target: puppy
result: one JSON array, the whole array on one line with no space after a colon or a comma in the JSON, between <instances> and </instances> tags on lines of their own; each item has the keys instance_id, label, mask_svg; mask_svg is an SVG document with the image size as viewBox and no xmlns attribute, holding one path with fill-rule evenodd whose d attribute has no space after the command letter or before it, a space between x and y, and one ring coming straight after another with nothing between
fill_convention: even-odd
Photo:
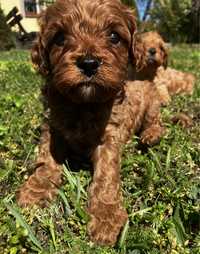
<instances>
[{"instance_id":1,"label":"puppy","mask_svg":"<svg viewBox=\"0 0 200 254\"><path fill-rule=\"evenodd\" d=\"M90 239L94 242L101 245L114 245L120 231L127 219L127 213L122 204L122 194L120 188L120 161L122 147L131 137L134 133L140 130L143 142L150 143L156 142L163 133L159 114L160 103L157 99L157 92L148 81L126 82L129 59L134 59L134 40L136 29L136 23L132 12L118 0L59 0L44 11L39 20L40 32L32 53L32 59L35 66L46 81L43 91L47 114L42 130L38 156L36 164L36 170L23 185L19 190L17 196L18 203L22 206L26 206L35 204L44 205L55 197L58 188L61 183L62 165L68 158L87 158L91 160L94 172L92 182L89 189L89 199L87 209L90 219L87 229Z\"/></svg>"},{"instance_id":2,"label":"puppy","mask_svg":"<svg viewBox=\"0 0 200 254\"><path fill-rule=\"evenodd\" d=\"M181 72L171 68L167 67L168 54L168 50L162 37L156 32L147 32L141 34L137 36L136 50L144 53L142 54L143 57L141 61L143 61L142 67L139 69L135 69L134 78L138 80L146 80L153 81L157 88L163 105L167 105L170 101L172 95L181 94L192 94L195 81L195 78L193 74Z\"/></svg>"}]
</instances>

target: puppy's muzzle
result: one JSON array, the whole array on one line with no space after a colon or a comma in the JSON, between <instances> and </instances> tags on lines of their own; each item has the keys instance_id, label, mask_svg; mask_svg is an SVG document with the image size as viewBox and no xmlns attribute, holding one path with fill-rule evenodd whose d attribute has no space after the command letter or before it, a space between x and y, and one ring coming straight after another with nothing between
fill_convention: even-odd
<instances>
[{"instance_id":1,"label":"puppy's muzzle","mask_svg":"<svg viewBox=\"0 0 200 254\"><path fill-rule=\"evenodd\" d=\"M82 56L78 58L76 62L77 67L79 68L82 73L88 77L90 77L96 74L100 65L101 62L100 61L98 58L91 56Z\"/></svg>"},{"instance_id":2,"label":"puppy's muzzle","mask_svg":"<svg viewBox=\"0 0 200 254\"><path fill-rule=\"evenodd\" d=\"M149 48L148 51L148 63L150 64L154 64L156 60L155 56L156 58L156 49L152 47L153 48Z\"/></svg>"}]
</instances>

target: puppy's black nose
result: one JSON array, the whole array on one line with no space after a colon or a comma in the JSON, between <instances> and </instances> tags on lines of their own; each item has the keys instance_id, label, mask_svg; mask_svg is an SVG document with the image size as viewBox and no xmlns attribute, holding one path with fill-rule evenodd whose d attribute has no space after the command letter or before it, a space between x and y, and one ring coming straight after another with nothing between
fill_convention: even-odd
<instances>
[{"instance_id":1,"label":"puppy's black nose","mask_svg":"<svg viewBox=\"0 0 200 254\"><path fill-rule=\"evenodd\" d=\"M154 55L156 53L156 49L154 48L149 48L149 50L148 50L151 55Z\"/></svg>"},{"instance_id":2,"label":"puppy's black nose","mask_svg":"<svg viewBox=\"0 0 200 254\"><path fill-rule=\"evenodd\" d=\"M100 62L96 57L90 56L85 56L83 57L79 57L77 60L76 64L79 69L87 76L90 77L95 74L96 74L97 71L99 66L100 66Z\"/></svg>"}]
</instances>

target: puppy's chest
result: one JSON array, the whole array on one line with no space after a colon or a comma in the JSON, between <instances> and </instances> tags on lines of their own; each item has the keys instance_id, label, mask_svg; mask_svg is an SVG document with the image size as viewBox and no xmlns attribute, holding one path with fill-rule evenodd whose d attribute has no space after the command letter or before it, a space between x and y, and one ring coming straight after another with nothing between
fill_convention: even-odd
<instances>
[{"instance_id":1,"label":"puppy's chest","mask_svg":"<svg viewBox=\"0 0 200 254\"><path fill-rule=\"evenodd\" d=\"M72 106L66 105L59 106L61 107L52 108L50 114L50 122L53 127L60 132L69 144L74 145L78 145L80 146L84 144L88 146L92 146L94 144L98 143L101 136L105 127L108 112L103 109L98 107L98 105L74 105Z\"/></svg>"}]
</instances>

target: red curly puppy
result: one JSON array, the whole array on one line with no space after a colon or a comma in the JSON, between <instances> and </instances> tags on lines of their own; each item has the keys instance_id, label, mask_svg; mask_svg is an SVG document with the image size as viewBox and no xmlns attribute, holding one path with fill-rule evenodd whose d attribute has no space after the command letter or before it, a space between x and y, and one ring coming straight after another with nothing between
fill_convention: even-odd
<instances>
[{"instance_id":1,"label":"red curly puppy","mask_svg":"<svg viewBox=\"0 0 200 254\"><path fill-rule=\"evenodd\" d=\"M172 95L181 94L192 94L194 85L195 79L194 75L190 73L186 73L167 67L168 54L168 50L164 41L162 37L156 32L148 32L137 35L137 39L136 48L139 51L143 51L143 64L141 68L135 70L134 78L138 80L146 80L153 81L157 88L162 102L164 105L168 104L170 100Z\"/></svg>"},{"instance_id":2,"label":"red curly puppy","mask_svg":"<svg viewBox=\"0 0 200 254\"><path fill-rule=\"evenodd\" d=\"M163 132L159 116L160 103L157 99L156 91L150 82L126 82L129 59L133 59L134 51L134 37L136 29L135 19L131 11L118 0L59 0L51 6L39 18L40 30L38 40L33 49L32 58L36 67L46 80L46 84L43 93L46 103L48 116L42 130L39 153L36 170L18 191L18 203L23 206L34 204L44 205L47 200L52 200L61 182L62 164L68 157L81 158L88 158L92 160L94 171L93 180L89 189L89 200L87 210L90 216L90 221L88 225L88 233L92 241L102 245L114 245L120 230L127 219L127 214L122 204L122 196L120 188L120 159L122 147L136 131L142 131L142 141L148 143L153 143L159 139Z\"/></svg>"}]
</instances>

